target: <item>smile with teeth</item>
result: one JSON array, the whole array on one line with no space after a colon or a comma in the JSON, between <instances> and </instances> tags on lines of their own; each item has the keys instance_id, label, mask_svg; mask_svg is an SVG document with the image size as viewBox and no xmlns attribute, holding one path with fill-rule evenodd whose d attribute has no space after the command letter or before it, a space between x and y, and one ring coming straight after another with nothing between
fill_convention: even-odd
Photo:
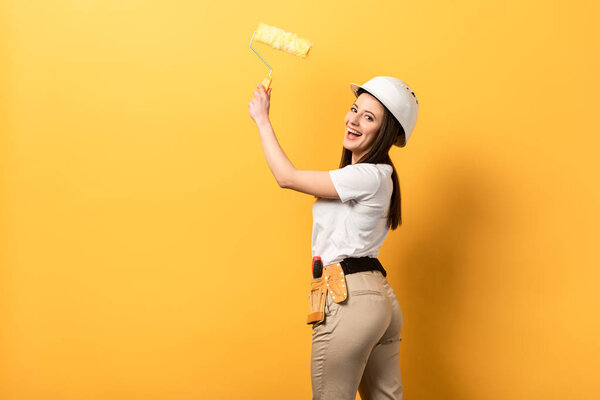
<instances>
[{"instance_id":1,"label":"smile with teeth","mask_svg":"<svg viewBox=\"0 0 600 400\"><path fill-rule=\"evenodd\" d=\"M355 135L356 136L361 136L362 134L350 128L347 128L347 131L351 134Z\"/></svg>"}]
</instances>

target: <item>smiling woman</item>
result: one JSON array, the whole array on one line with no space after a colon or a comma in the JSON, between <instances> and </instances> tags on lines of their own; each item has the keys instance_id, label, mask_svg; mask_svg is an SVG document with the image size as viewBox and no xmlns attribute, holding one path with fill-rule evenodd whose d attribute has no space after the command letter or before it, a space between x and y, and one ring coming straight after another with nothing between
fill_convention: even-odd
<instances>
[{"instance_id":1,"label":"smiling woman","mask_svg":"<svg viewBox=\"0 0 600 400\"><path fill-rule=\"evenodd\" d=\"M387 273L377 258L381 247L390 229L396 229L401 222L398 176L388 153L393 145L404 147L416 121L418 105L415 95L404 82L392 77L376 77L361 86L350 84L356 98L345 117L342 155L339 169L327 171L297 170L280 147L268 117L271 93L260 84L249 104L249 115L257 124L266 161L280 187L291 189L318 197L313 206L312 262L321 261L323 268L314 268L309 299L310 312L307 322L314 328L311 355L311 378L314 400L333 398L343 400L355 399L358 390L363 398L385 397L392 399L402 399L402 387L399 366L399 346L403 317L396 295L386 279Z\"/></svg>"},{"instance_id":2,"label":"smiling woman","mask_svg":"<svg viewBox=\"0 0 600 400\"><path fill-rule=\"evenodd\" d=\"M345 120L346 128L341 159L339 169L358 162L363 163L386 164L392 166L392 176L393 190L390 203L388 219L388 226L394 231L401 223L401 200L399 182L396 170L388 153L392 145L399 141L405 144L405 133L402 127L388 109L364 89L360 88L356 91L357 99L348 112ZM356 130L363 135L356 137L348 133L349 128ZM367 136L368 145L363 146L357 141ZM364 147L368 149L360 152ZM369 135L373 138L368 141ZM375 108L375 112L369 112Z\"/></svg>"}]
</instances>

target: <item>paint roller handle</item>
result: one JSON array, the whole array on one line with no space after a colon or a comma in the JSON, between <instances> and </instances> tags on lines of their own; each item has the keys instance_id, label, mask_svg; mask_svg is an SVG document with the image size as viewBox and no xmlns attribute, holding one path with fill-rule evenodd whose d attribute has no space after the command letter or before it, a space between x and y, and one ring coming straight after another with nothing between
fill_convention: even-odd
<instances>
[{"instance_id":1,"label":"paint roller handle","mask_svg":"<svg viewBox=\"0 0 600 400\"><path fill-rule=\"evenodd\" d=\"M272 78L268 76L267 76L263 79L262 84L265 88L265 91L268 91L272 80Z\"/></svg>"}]
</instances>

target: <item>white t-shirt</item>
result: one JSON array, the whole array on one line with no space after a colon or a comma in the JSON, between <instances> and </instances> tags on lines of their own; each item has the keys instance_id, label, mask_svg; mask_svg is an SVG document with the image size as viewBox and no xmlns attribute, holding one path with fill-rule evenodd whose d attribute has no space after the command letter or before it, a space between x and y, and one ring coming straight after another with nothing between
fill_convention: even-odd
<instances>
[{"instance_id":1,"label":"white t-shirt","mask_svg":"<svg viewBox=\"0 0 600 400\"><path fill-rule=\"evenodd\" d=\"M312 256L320 256L324 265L335 263L349 257L377 257L388 232L387 221L393 186L391 175L393 171L392 165L384 164L357 163L348 165L343 168L329 171L332 180L340 199L318 199L313 206Z\"/></svg>"}]
</instances>

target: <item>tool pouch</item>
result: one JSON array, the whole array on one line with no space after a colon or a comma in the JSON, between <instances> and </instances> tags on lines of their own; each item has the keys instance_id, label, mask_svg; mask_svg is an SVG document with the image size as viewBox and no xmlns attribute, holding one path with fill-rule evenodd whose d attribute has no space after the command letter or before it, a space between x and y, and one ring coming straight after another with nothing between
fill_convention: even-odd
<instances>
[{"instance_id":1,"label":"tool pouch","mask_svg":"<svg viewBox=\"0 0 600 400\"><path fill-rule=\"evenodd\" d=\"M322 276L311 281L311 288L309 296L309 302L310 312L307 319L307 324L317 324L321 322L325 319L325 309L328 293L334 302L340 303L346 300L347 296L347 287L344 273L341 265L338 263L329 265L325 267Z\"/></svg>"},{"instance_id":2,"label":"tool pouch","mask_svg":"<svg viewBox=\"0 0 600 400\"><path fill-rule=\"evenodd\" d=\"M316 324L321 322L324 320L325 308L327 298L327 290L325 277L321 276L320 278L312 279L311 284L311 288L309 296L309 306L310 312L307 320L307 324Z\"/></svg>"}]
</instances>

